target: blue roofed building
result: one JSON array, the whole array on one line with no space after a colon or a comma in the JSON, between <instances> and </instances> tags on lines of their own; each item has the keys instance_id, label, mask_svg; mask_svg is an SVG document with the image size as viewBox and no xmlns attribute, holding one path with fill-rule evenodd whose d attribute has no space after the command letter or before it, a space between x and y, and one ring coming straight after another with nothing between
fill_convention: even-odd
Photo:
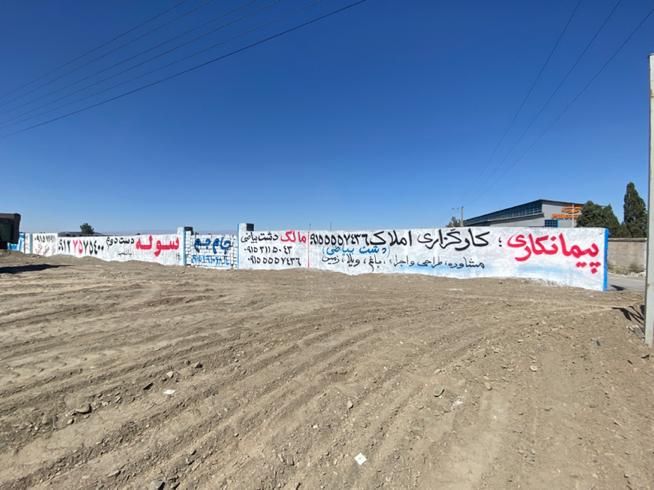
<instances>
[{"instance_id":1,"label":"blue roofed building","mask_svg":"<svg viewBox=\"0 0 654 490\"><path fill-rule=\"evenodd\" d=\"M495 211L464 220L464 226L485 226L508 227L574 227L576 220L580 214L583 204L566 201L559 201L543 199L534 201Z\"/></svg>"}]
</instances>

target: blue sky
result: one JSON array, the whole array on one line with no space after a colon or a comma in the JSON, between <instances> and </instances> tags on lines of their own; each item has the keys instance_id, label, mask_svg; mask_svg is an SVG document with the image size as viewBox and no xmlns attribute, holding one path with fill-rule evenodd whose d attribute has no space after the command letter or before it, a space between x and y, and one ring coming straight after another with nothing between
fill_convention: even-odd
<instances>
[{"instance_id":1,"label":"blue sky","mask_svg":"<svg viewBox=\"0 0 654 490\"><path fill-rule=\"evenodd\" d=\"M2 186L1 211L23 213L23 229L49 231L72 230L87 221L99 231L171 230L185 224L204 231L233 229L240 222L254 222L258 228L358 228L443 226L462 204L468 217L538 198L611 203L620 219L626 182L634 181L643 198L646 194L648 135L648 54L654 51L654 14L580 99L522 159L512 164L559 114L652 7L650 0L625 0L555 98L516 148L519 136L615 4L615 0L585 0L513 128L492 160L494 149L576 4L576 0L557 1L469 0L457 2L370 0L341 14L173 80L69 118L11 136L4 135L48 118L44 116L19 124L10 122L29 110L34 114L59 106L43 104L120 69L115 68L93 78L93 73L246 3L255 15L142 67L64 100L72 104L46 116L59 115L219 55L349 3L341 0L220 1L192 0L108 47L106 51L190 9L198 10L70 74L68 67L54 73L67 75L33 93L9 92L174 5L173 1L84 2L80 0L6 1L0 19L0 59L4 60L0 88L0 165L13 184ZM129 79L229 37L225 45L135 81ZM126 85L80 103L74 100L124 79ZM272 21L252 34L241 33Z\"/></svg>"}]
</instances>

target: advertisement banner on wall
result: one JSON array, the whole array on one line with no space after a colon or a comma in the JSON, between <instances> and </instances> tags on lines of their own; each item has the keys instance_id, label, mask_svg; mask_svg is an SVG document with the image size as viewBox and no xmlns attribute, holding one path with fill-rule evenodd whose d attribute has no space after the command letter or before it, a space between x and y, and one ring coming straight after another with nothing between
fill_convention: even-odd
<instances>
[{"instance_id":1,"label":"advertisement banner on wall","mask_svg":"<svg viewBox=\"0 0 654 490\"><path fill-rule=\"evenodd\" d=\"M539 228L502 228L486 227L460 228L367 230L359 231L299 231L295 230L239 232L239 267L251 269L285 269L303 267L349 274L380 273L415 273L458 278L485 277L515 277L540 279L561 284L597 290L605 290L607 279L606 248L607 234L606 229L588 228L563 229Z\"/></svg>"},{"instance_id":2,"label":"advertisement banner on wall","mask_svg":"<svg viewBox=\"0 0 654 490\"><path fill-rule=\"evenodd\" d=\"M277 231L245 231L241 226L238 239L238 261L240 269L280 269L301 268L309 266L308 245L308 233L304 231L291 230Z\"/></svg>"},{"instance_id":3,"label":"advertisement banner on wall","mask_svg":"<svg viewBox=\"0 0 654 490\"><path fill-rule=\"evenodd\" d=\"M46 256L51 256L57 253L57 239L58 237L56 233L32 233L32 253L37 255Z\"/></svg>"},{"instance_id":4,"label":"advertisement banner on wall","mask_svg":"<svg viewBox=\"0 0 654 490\"><path fill-rule=\"evenodd\" d=\"M226 234L193 234L189 233L186 245L186 264L195 267L225 269L236 268L237 244L237 239L236 235Z\"/></svg>"},{"instance_id":5,"label":"advertisement banner on wall","mask_svg":"<svg viewBox=\"0 0 654 490\"><path fill-rule=\"evenodd\" d=\"M108 261L125 261L134 260L159 263L165 265L179 265L181 261L181 246L179 237L175 234L168 234L164 235L107 236L75 237L57 237L56 253L62 255L69 255L77 257L93 257Z\"/></svg>"}]
</instances>

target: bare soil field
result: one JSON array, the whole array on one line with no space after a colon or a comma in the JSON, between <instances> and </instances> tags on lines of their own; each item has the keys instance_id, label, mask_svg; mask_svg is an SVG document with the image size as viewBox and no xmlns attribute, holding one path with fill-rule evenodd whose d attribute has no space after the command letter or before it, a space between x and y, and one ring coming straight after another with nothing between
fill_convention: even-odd
<instances>
[{"instance_id":1,"label":"bare soil field","mask_svg":"<svg viewBox=\"0 0 654 490\"><path fill-rule=\"evenodd\" d=\"M624 291L600 293L517 280L459 280L403 275L349 276L296 270L285 272L213 271L135 263L105 263L91 259L45 258L5 253L0 258L0 488L136 488L285 488L289 489L414 488L654 489L654 357L642 342L642 295ZM354 458L361 453L367 460L361 465Z\"/></svg>"}]
</instances>

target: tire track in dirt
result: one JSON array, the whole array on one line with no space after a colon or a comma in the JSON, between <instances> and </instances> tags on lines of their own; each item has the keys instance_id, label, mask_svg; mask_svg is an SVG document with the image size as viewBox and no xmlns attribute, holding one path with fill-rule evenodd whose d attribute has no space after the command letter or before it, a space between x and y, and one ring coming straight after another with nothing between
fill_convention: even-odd
<instances>
[{"instance_id":1,"label":"tire track in dirt","mask_svg":"<svg viewBox=\"0 0 654 490\"><path fill-rule=\"evenodd\" d=\"M35 474L31 474L10 483L10 488L19 488L34 485L44 473L48 474L60 466L69 466L77 455L70 454L41 469ZM318 358L322 359L340 351L343 347L355 345L363 341L373 329L363 331L350 336L326 350L321 351ZM299 364L288 369L278 377L269 381L265 386L260 395L266 394L274 390L282 382L282 378L290 376L294 372L306 369L316 360L304 360ZM289 347L259 362L254 362L253 371L249 372L247 378L252 378L262 370L269 366L273 362L281 358L287 358L291 350L298 350L293 347ZM201 426L195 429L186 427L182 433L173 439L178 445L195 439L198 434L206 433L206 424L213 425L211 421L203 420ZM164 422L172 423L169 419L168 413L178 407L166 407L158 413L149 413L146 419L150 425L158 425ZM206 398L221 387L215 386L198 392L178 403L184 407L188 407L192 403ZM113 441L118 440L124 443L140 435L132 431L127 434L120 430L105 438ZM83 458L87 462L98 457L101 449L92 450ZM130 451L129 464L138 466L138 460L135 455L134 451ZM228 381L234 382L238 379L239 383L243 383L244 378L237 375ZM188 412L183 412L176 417L188 417ZM145 426L145 422L141 424L131 422L138 426ZM149 457L147 447L145 453L145 458ZM118 448L110 446L110 451ZM156 432L152 428L149 432ZM129 473L126 468L125 473Z\"/></svg>"},{"instance_id":2,"label":"tire track in dirt","mask_svg":"<svg viewBox=\"0 0 654 490\"><path fill-rule=\"evenodd\" d=\"M459 356L454 358L460 360L466 358L474 343L479 340L474 335L479 333L475 331L468 342L461 347L458 352ZM304 478L299 478L298 481L302 481L310 487L318 486L318 482L309 480L308 483ZM274 467L275 475L279 476L283 474L284 467L282 465L281 469L278 465ZM260 467L256 469L258 470L247 473L252 479L263 471ZM318 453L324 449L320 445L316 445L314 441L312 445L312 451L318 451ZM400 418L405 419L407 414L405 409L409 402L403 404L402 413ZM342 488L351 486L352 482L347 480L345 481L341 481L340 485ZM380 397L380 401L389 397L392 393L382 393L378 395ZM236 470L237 474L243 475L244 467L238 466ZM428 360L430 353L421 354L421 360ZM277 440L273 447L283 447L284 443ZM382 424L387 425L391 417L386 418L382 418ZM276 479L265 482L273 486L277 483ZM292 431L287 426L285 421L279 421L282 422L287 432ZM225 460L224 458L225 454L224 454L217 457L223 464ZM400 371L404 371L408 365L400 366ZM298 436L295 441L295 446L297 446L297 439L302 440L303 436ZM346 438L351 439L351 433L343 437ZM352 471L356 474L362 474L356 469ZM213 481L211 487L218 484L218 482ZM309 456L306 456L307 459L311 459L311 452L309 452ZM200 485L205 482L201 478L199 481ZM357 400L357 405L361 405L362 401ZM446 357L451 359L452 355L451 354L446 356ZM330 433L330 437L334 437L334 433ZM194 480L194 485L198 481ZM398 411L397 406L394 410ZM444 339L440 339L441 343ZM259 439L259 435L257 435L257 439ZM228 478L226 482L230 482ZM454 362L456 361L451 361L450 364ZM373 406L376 405L373 401ZM300 452L305 452L301 450ZM338 440L337 436L336 440ZM368 467L370 467L369 463Z\"/></svg>"},{"instance_id":3,"label":"tire track in dirt","mask_svg":"<svg viewBox=\"0 0 654 490\"><path fill-rule=\"evenodd\" d=\"M69 397L100 404L99 392L124 394L122 402L98 408L57 431L0 432L0 469L0 487L141 488L157 477L185 488L236 488L302 484L302 488L445 487L455 480L470 487L506 487L519 482L540 486L544 473L524 473L548 455L538 446L536 458L518 453L547 431L553 421L534 401L547 386L528 383L548 374L547 365L565 360L569 377L595 388L603 378L589 375L590 361L611 371L606 388L628 379L632 398L644 401L643 380L654 379L646 361L633 356L633 369L640 368L638 379L630 378L631 369L612 368L602 353L619 347L625 353L624 320L612 307L638 301L631 296L601 295L516 281L457 281L418 277L366 276L354 277L298 271L274 273L232 273L60 259L71 267L23 275L31 278L39 301L28 306L24 298L11 296L7 306L18 311L24 303L29 314L76 306L93 306L93 310L15 328L15 337L0 337L0 349L11 348L12 361L21 366L9 398L0 396L1 426L40 419L40 408L67 410ZM607 447L612 417L629 428L618 434L631 438L628 472L637 475L649 453L642 448L649 418L637 415L640 405L629 401L630 417L618 415L625 402L614 403L592 432L598 448ZM591 483L589 468L596 464L600 482L623 482L619 469L584 441L575 443L601 462L583 459L578 482ZM43 291L39 282L45 277L65 285L110 283L109 291L75 291L58 298L55 290ZM97 370L80 373L58 367L58 357L73 365L86 356ZM585 424L564 419L559 423L573 434L583 434ZM587 398L594 392L571 385L565 396ZM434 397L430 387L435 382L448 386L443 397ZM359 468L351 457L361 449L369 460ZM30 356L46 369L42 374L29 369ZM588 336L601 336L602 347L590 349ZM134 298L133 284L141 296L158 285L151 298ZM196 371L182 362L200 360L204 366ZM171 399L160 394L167 386L178 390ZM543 368L535 374L529 369L532 357ZM180 372L171 380L162 380L167 369ZM490 391L483 386L486 376L494 386ZM148 380L155 383L149 391L141 389ZM452 408L459 395L464 404ZM556 351L546 342L556 339ZM615 326L603 330L596 323Z\"/></svg>"},{"instance_id":4,"label":"tire track in dirt","mask_svg":"<svg viewBox=\"0 0 654 490\"><path fill-rule=\"evenodd\" d=\"M142 386L150 379L159 377L172 366L155 368L156 372L143 370L144 363L140 362L131 366L133 369L121 372L122 376L129 374L133 371L140 369L144 372L140 383L130 385L131 390L125 390L122 378L109 385L101 385L97 379L92 382L80 381L76 384L67 386L64 392L71 392L88 384L94 387L95 392L113 392L120 388L119 392L124 399L138 397L142 392ZM225 342L221 340L214 340L210 348L206 342L196 344L204 347L202 355L209 353L214 357L221 357L227 354L231 355L234 351L246 347L252 343L252 339L247 338L237 343L233 343L217 352L213 352L213 346ZM56 389L51 392L42 394L36 400L31 400L31 406L42 405L41 399L47 400L60 389ZM265 352L282 343L281 341L274 341L266 344L257 345L259 349L257 353ZM24 442L32 439L29 434L23 432L16 441L19 447ZM2 413L9 413L19 418L25 417L20 413L15 413L15 406L8 409L3 408ZM24 399L13 402L19 406L30 406ZM59 413L67 412L66 408L60 401L58 405ZM321 333L315 336L314 342L318 342L327 334ZM306 330L305 326L301 325L292 329L291 331ZM209 360L204 363L209 367L216 363ZM11 420L2 420L5 426L11 425ZM41 431L38 435L44 437L49 433ZM109 374L106 379L112 379L116 377ZM36 414L36 419L40 418L40 414ZM152 365L152 358L147 363ZM242 360L250 363L249 359ZM165 355L160 358L166 359ZM190 351L194 350L191 346Z\"/></svg>"},{"instance_id":5,"label":"tire track in dirt","mask_svg":"<svg viewBox=\"0 0 654 490\"><path fill-rule=\"evenodd\" d=\"M234 341L242 337L245 332L253 333L254 329L246 329L245 324L248 319L246 316L237 319L227 330L239 333L233 338L220 338L209 341L205 338L199 341L187 337L157 351L157 356L147 358L148 364L156 364L172 357L186 357L192 354L196 359L212 352L216 345ZM51 378L29 386L33 388L48 385L49 391L41 392L34 398L30 400L21 400L15 403L34 405L41 404L56 392L68 392L85 385L96 385L108 379L114 378L128 374L138 369L143 369L143 360L112 369L108 366L97 366L105 369L92 378L87 379L63 380L61 385L53 384L55 380ZM303 316L293 319L286 318L285 323L288 327L278 331L281 334L292 336L307 329ZM0 390L0 414L13 411L17 404L6 406L5 404L11 401L11 396L15 394L22 394L24 387L17 387L13 390ZM236 348L242 348L254 342L257 338L247 337L236 345ZM265 335L266 333L263 328L258 328L259 335ZM151 374L145 373L144 382ZM105 386L105 390L113 388ZM273 321L270 325L274 325Z\"/></svg>"},{"instance_id":6,"label":"tire track in dirt","mask_svg":"<svg viewBox=\"0 0 654 490\"><path fill-rule=\"evenodd\" d=\"M320 335L316 336L316 342L320 340L325 334L318 334ZM302 328L304 328L303 326Z\"/></svg>"},{"instance_id":7,"label":"tire track in dirt","mask_svg":"<svg viewBox=\"0 0 654 490\"><path fill-rule=\"evenodd\" d=\"M318 444L316 438L308 424L304 423L303 426L305 433L299 435L295 434L292 441L294 446L303 445L297 441L309 440L313 441L310 448L299 449L301 453L308 454L305 458L311 460L313 452L320 454L325 448ZM389 380L392 380L399 376L407 366L416 360L412 359L409 361L393 366L383 371L383 377L374 380L375 387L390 385ZM381 401L397 394L395 389L390 389L381 393L364 391L364 396L356 400L356 407L361 406L366 403L367 398L372 395L376 399L370 403L374 406ZM285 433L293 434L293 431L297 430L298 424L293 422L296 418L292 412L275 413L276 417L277 423L285 427ZM264 470L258 467L252 470L246 472L244 467L240 466L236 466L234 472L241 476L248 475L245 479L260 477ZM222 469L229 460L230 450L235 449L230 444L223 452L212 455L212 459L221 461L219 467ZM311 418L306 416L306 401L302 403L296 402L285 404L285 407L302 407L303 415L302 419ZM318 396L318 392L322 389L319 384L313 384L308 395L314 399ZM274 468L275 474L279 477L287 467L277 464ZM229 474L220 482L212 481L209 486L213 488L229 481ZM194 476L194 484L201 486L206 483L201 474L199 478ZM328 424L330 420L325 421L325 414L315 413L314 420L322 420ZM275 442L274 447L283 447L287 443L284 440ZM430 349L426 346L420 356L428 357ZM324 434L338 441L339 439L331 431ZM252 435L260 442L263 436L259 433ZM466 346L459 346L458 350L463 351L467 349L469 344L463 344ZM276 481L266 481L266 486L277 484ZM345 400L343 400L340 413L344 410ZM476 335L471 335L470 342L474 341ZM420 331L430 328L423 325ZM337 425L339 421L334 419L334 424ZM350 438L351 434L343 438ZM308 488L312 487L311 481ZM269 438L274 436L269 434ZM303 397L308 396L305 393ZM278 463L276 460L272 463Z\"/></svg>"}]
</instances>

